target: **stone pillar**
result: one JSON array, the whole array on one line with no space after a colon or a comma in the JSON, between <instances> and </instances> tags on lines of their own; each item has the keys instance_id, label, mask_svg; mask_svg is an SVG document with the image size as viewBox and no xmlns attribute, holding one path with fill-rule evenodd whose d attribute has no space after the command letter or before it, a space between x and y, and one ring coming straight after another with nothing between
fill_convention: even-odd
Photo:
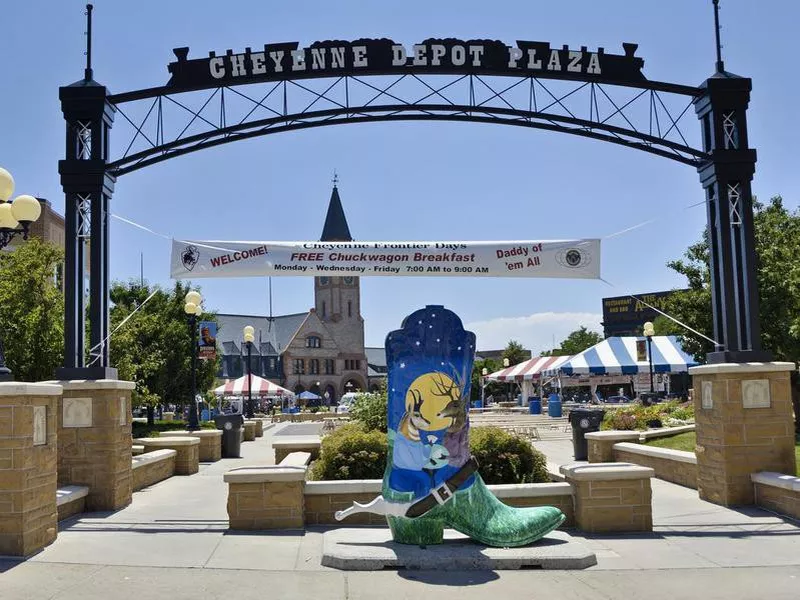
<instances>
[{"instance_id":1,"label":"stone pillar","mask_svg":"<svg viewBox=\"0 0 800 600\"><path fill-rule=\"evenodd\" d=\"M62 387L56 385L4 382L0 386L0 555L29 556L55 540L57 533L57 422L56 415Z\"/></svg>"},{"instance_id":2,"label":"stone pillar","mask_svg":"<svg viewBox=\"0 0 800 600\"><path fill-rule=\"evenodd\" d=\"M256 437L256 420L244 420L244 441L255 441Z\"/></svg>"},{"instance_id":3,"label":"stone pillar","mask_svg":"<svg viewBox=\"0 0 800 600\"><path fill-rule=\"evenodd\" d=\"M75 380L60 382L63 387L63 397L58 409L58 482L63 484L88 486L87 511L103 511L120 509L129 504L132 498L131 445L131 391L136 387L133 382L114 380Z\"/></svg>"},{"instance_id":4,"label":"stone pillar","mask_svg":"<svg viewBox=\"0 0 800 600\"><path fill-rule=\"evenodd\" d=\"M793 363L769 362L765 363L727 363L699 366L690 369L693 381L696 429L696 449L698 472L698 492L702 499L725 506L754 504L755 500L751 474L762 471L795 474L794 433L791 399L790 374L796 367Z\"/></svg>"},{"instance_id":5,"label":"stone pillar","mask_svg":"<svg viewBox=\"0 0 800 600\"><path fill-rule=\"evenodd\" d=\"M566 465L559 468L566 479L573 487L575 504L575 524L578 529L591 533L620 532L643 532L652 531L652 496L650 479L654 476L654 469L627 463L611 463L595 464L577 463L572 465Z\"/></svg>"}]
</instances>

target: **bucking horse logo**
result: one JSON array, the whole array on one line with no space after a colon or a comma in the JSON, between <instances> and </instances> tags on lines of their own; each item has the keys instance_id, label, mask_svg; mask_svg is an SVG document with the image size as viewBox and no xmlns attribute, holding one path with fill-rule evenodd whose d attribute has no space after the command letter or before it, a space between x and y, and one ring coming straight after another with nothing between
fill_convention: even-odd
<instances>
[{"instance_id":1,"label":"bucking horse logo","mask_svg":"<svg viewBox=\"0 0 800 600\"><path fill-rule=\"evenodd\" d=\"M192 245L187 245L184 249L181 254L181 260L183 265L188 271L192 271L195 266L199 260L200 255L199 251L196 246Z\"/></svg>"}]
</instances>

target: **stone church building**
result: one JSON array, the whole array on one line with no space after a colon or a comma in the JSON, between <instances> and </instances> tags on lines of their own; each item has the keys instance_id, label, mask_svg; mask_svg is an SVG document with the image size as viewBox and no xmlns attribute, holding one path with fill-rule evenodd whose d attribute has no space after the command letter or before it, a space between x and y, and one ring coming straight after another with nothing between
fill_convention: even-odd
<instances>
[{"instance_id":1,"label":"stone church building","mask_svg":"<svg viewBox=\"0 0 800 600\"><path fill-rule=\"evenodd\" d=\"M364 322L360 308L360 282L358 277L334 277L320 276L314 278L314 306L308 312L269 317L249 315L218 314L219 328L217 338L222 364L218 377L222 381L238 377L246 373L247 348L242 342L244 326L254 326L256 339L251 352L252 373L266 378L296 393L308 390L323 397L322 404L335 404L342 395L350 391L374 390L386 372L383 348L364 348ZM334 184L320 241L352 241L336 183Z\"/></svg>"}]
</instances>

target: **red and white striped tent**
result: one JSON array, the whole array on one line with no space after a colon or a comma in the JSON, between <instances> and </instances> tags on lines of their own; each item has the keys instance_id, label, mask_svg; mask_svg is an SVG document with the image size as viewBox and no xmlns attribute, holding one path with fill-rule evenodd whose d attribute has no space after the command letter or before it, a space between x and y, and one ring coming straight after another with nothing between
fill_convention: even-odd
<instances>
[{"instance_id":1,"label":"red and white striped tent","mask_svg":"<svg viewBox=\"0 0 800 600\"><path fill-rule=\"evenodd\" d=\"M252 374L252 393L257 395L266 396L293 396L292 392L268 380ZM248 376L245 375L234 380L231 380L220 386L214 389L214 394L218 396L240 396L248 394Z\"/></svg>"},{"instance_id":2,"label":"red and white striped tent","mask_svg":"<svg viewBox=\"0 0 800 600\"><path fill-rule=\"evenodd\" d=\"M548 357L536 357L524 362L506 368L487 375L487 379L494 381L513 382L518 382L535 380L539 379L543 371L556 369L573 357L569 356L550 356Z\"/></svg>"}]
</instances>

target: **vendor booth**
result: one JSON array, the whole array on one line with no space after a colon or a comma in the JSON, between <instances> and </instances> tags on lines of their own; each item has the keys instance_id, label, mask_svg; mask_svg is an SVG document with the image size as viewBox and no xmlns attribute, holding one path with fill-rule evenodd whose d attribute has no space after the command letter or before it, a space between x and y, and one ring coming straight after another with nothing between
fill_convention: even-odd
<instances>
[{"instance_id":1,"label":"vendor booth","mask_svg":"<svg viewBox=\"0 0 800 600\"><path fill-rule=\"evenodd\" d=\"M689 368L697 364L691 356L684 352L675 336L652 336L649 352L646 337L630 337L610 337L554 367L545 370L544 374L561 378L565 388L568 386L564 377L577 378L581 385L590 385L593 396L598 385L601 385L608 376L630 376L633 389L640 391L649 390L649 375L652 369L654 380L658 379L660 391L669 392L669 378L660 376L666 374L687 373Z\"/></svg>"},{"instance_id":2,"label":"vendor booth","mask_svg":"<svg viewBox=\"0 0 800 600\"><path fill-rule=\"evenodd\" d=\"M570 359L570 356L550 356L546 357L536 357L524 362L503 369L488 375L486 379L494 381L519 383L523 402L533 403L529 405L532 414L537 414L541 412L541 400L544 383L542 376L545 371L556 369ZM536 395L536 386L537 382L539 391Z\"/></svg>"},{"instance_id":3,"label":"vendor booth","mask_svg":"<svg viewBox=\"0 0 800 600\"><path fill-rule=\"evenodd\" d=\"M277 399L282 406L286 401L294 398L293 392L274 383L268 380L255 375L249 376L246 375L229 381L213 390L214 394L229 399L244 399L248 397L249 385L249 381L252 380L252 397L263 400L273 398ZM241 409L241 403L232 402L237 406Z\"/></svg>"}]
</instances>

